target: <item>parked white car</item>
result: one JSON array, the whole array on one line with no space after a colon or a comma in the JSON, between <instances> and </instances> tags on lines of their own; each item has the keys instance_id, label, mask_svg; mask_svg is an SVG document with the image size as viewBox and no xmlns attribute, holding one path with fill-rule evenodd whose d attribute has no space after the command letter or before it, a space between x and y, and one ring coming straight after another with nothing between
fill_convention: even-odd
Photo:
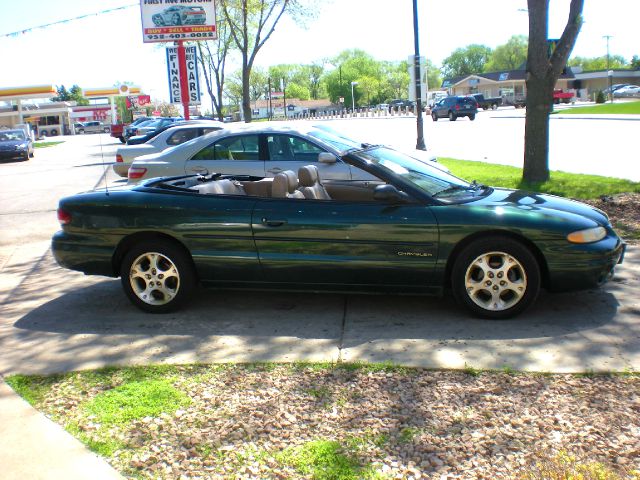
<instances>
[{"instance_id":1,"label":"parked white car","mask_svg":"<svg viewBox=\"0 0 640 480\"><path fill-rule=\"evenodd\" d=\"M136 157L150 154L160 152L168 148L182 144L193 139L226 127L222 122L210 120L206 121L200 120L196 122L170 127L149 140L146 143L133 145L124 145L119 147L116 152L116 162L113 166L114 171L120 176L127 177L129 168Z\"/></svg>"},{"instance_id":2,"label":"parked white car","mask_svg":"<svg viewBox=\"0 0 640 480\"><path fill-rule=\"evenodd\" d=\"M613 93L614 97L618 98L621 97L640 97L640 86L634 85L629 85L616 89Z\"/></svg>"},{"instance_id":3,"label":"parked white car","mask_svg":"<svg viewBox=\"0 0 640 480\"><path fill-rule=\"evenodd\" d=\"M272 177L286 170L297 172L300 167L314 164L318 169L320 178L324 180L372 180L364 170L356 169L357 174L368 176L354 179L352 167L340 158L350 151L367 149L370 145L339 135L330 129L322 128L308 124L293 126L286 124L245 124L227 128L190 141L159 153L136 158L129 169L128 176L130 185L154 177L196 174L206 175L214 173L260 177ZM444 169L438 162L429 162L434 167Z\"/></svg>"}]
</instances>

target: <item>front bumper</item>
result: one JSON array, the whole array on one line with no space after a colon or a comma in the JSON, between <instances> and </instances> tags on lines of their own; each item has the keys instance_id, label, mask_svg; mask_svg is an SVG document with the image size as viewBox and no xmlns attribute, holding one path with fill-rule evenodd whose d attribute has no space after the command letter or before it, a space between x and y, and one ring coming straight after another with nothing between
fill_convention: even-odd
<instances>
[{"instance_id":1,"label":"front bumper","mask_svg":"<svg viewBox=\"0 0 640 480\"><path fill-rule=\"evenodd\" d=\"M594 288L602 285L613 277L616 266L623 262L626 249L626 244L619 239L608 238L602 241L591 244L574 246L572 251L566 252L561 258L549 263L549 290L559 292Z\"/></svg>"},{"instance_id":2,"label":"front bumper","mask_svg":"<svg viewBox=\"0 0 640 480\"><path fill-rule=\"evenodd\" d=\"M28 150L3 150L1 151L0 152L0 160L23 159L27 157L28 157Z\"/></svg>"}]
</instances>

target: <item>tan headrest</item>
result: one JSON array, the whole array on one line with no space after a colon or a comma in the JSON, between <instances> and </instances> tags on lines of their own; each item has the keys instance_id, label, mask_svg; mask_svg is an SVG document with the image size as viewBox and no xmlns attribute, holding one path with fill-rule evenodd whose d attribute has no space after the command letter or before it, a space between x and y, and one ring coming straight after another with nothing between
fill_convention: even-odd
<instances>
[{"instance_id":1,"label":"tan headrest","mask_svg":"<svg viewBox=\"0 0 640 480\"><path fill-rule=\"evenodd\" d=\"M318 182L319 178L318 170L316 166L312 165L308 165L299 168L298 173L299 181L301 186L309 187L313 185Z\"/></svg>"},{"instance_id":2,"label":"tan headrest","mask_svg":"<svg viewBox=\"0 0 640 480\"><path fill-rule=\"evenodd\" d=\"M273 184L272 189L272 195L275 197L285 197L287 193L293 193L298 186L298 179L296 175L293 171L287 170L274 176Z\"/></svg>"}]
</instances>

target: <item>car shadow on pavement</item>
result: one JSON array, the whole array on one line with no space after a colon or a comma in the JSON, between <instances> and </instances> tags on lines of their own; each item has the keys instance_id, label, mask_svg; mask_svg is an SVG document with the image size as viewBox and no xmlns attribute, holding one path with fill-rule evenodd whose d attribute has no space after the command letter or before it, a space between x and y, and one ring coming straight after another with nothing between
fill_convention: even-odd
<instances>
[{"instance_id":1,"label":"car shadow on pavement","mask_svg":"<svg viewBox=\"0 0 640 480\"><path fill-rule=\"evenodd\" d=\"M177 335L208 336L241 335L302 338L307 339L338 339L345 336L345 344L351 341L350 334L359 342L381 339L478 340L495 340L552 337L599 328L612 321L617 312L618 302L613 294L605 290L558 294L542 293L535 306L517 318L503 321L488 321L470 317L448 295L443 298L414 296L317 294L312 293L224 291L201 288L180 311L167 314L148 314L140 311L131 304L122 291L119 280L106 279L86 287L71 290L27 313L13 325L25 331L71 334Z\"/></svg>"}]
</instances>

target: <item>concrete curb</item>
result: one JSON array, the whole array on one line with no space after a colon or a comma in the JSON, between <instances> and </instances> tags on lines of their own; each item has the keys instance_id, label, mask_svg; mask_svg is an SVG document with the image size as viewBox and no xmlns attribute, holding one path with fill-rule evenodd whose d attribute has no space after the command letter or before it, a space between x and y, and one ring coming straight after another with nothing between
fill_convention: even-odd
<instances>
[{"instance_id":1,"label":"concrete curb","mask_svg":"<svg viewBox=\"0 0 640 480\"><path fill-rule=\"evenodd\" d=\"M2 479L7 480L58 480L85 480L89 478L96 480L115 480L124 478L102 459L91 452L82 444L23 400L0 378L0 463L2 467Z\"/></svg>"}]
</instances>

